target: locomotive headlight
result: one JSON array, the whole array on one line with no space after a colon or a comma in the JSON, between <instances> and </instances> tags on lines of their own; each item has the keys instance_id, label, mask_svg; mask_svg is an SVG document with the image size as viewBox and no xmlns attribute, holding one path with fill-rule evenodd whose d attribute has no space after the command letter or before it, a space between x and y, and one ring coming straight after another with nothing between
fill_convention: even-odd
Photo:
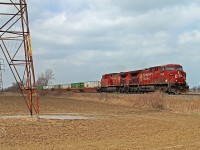
<instances>
[{"instance_id":1,"label":"locomotive headlight","mask_svg":"<svg viewBox=\"0 0 200 150\"><path fill-rule=\"evenodd\" d=\"M168 81L166 78L165 82L167 83Z\"/></svg>"}]
</instances>

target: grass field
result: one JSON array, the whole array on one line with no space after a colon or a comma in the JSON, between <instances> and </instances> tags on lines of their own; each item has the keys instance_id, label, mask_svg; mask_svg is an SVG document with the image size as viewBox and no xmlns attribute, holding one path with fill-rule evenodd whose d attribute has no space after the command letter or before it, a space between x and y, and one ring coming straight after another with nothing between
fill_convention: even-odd
<instances>
[{"instance_id":1,"label":"grass field","mask_svg":"<svg viewBox=\"0 0 200 150\"><path fill-rule=\"evenodd\" d=\"M157 93L152 94L138 95L101 94L75 94L71 93L63 94L60 96L50 96L40 97L40 115L70 115L90 117L92 119L68 120L37 119L26 116L29 114L23 99L17 94L7 93L0 96L0 149L5 150L10 150L17 149L23 150L32 149L36 150L41 149L53 149L92 150L96 149L105 150L130 150L134 149L141 150L173 150L200 150L200 131L199 98L198 96L194 97L181 96L173 97ZM2 116L25 116L27 117L14 118L2 118Z\"/></svg>"}]
</instances>

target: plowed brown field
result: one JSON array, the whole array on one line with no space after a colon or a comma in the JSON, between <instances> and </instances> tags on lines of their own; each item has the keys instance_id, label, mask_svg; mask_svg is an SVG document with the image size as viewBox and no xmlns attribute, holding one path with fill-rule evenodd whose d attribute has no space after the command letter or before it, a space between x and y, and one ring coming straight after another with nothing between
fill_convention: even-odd
<instances>
[{"instance_id":1,"label":"plowed brown field","mask_svg":"<svg viewBox=\"0 0 200 150\"><path fill-rule=\"evenodd\" d=\"M67 115L68 112L71 115L91 117L91 119L73 120L61 120L39 119L39 122L37 119L29 117L11 118L2 118L2 116L29 115L24 102L20 96L14 95L0 95L0 149L3 150L44 150L42 149L51 150L57 149L70 150L135 150L198 150L200 150L200 116L197 114L188 114L174 113L167 110L159 110L137 109L129 106L104 103L101 103L85 99L84 100L72 99L67 97L63 98L49 97L40 97L40 115Z\"/></svg>"}]
</instances>

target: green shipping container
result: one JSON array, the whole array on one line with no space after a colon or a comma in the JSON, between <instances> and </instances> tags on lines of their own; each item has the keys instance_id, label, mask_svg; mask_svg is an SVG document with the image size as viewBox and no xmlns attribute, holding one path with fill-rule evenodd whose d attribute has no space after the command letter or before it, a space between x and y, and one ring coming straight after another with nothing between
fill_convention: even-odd
<instances>
[{"instance_id":1,"label":"green shipping container","mask_svg":"<svg viewBox=\"0 0 200 150\"><path fill-rule=\"evenodd\" d=\"M43 86L37 86L37 90L43 90Z\"/></svg>"},{"instance_id":2,"label":"green shipping container","mask_svg":"<svg viewBox=\"0 0 200 150\"><path fill-rule=\"evenodd\" d=\"M80 83L71 83L71 88L83 88L84 87L84 83L82 82L78 82Z\"/></svg>"}]
</instances>

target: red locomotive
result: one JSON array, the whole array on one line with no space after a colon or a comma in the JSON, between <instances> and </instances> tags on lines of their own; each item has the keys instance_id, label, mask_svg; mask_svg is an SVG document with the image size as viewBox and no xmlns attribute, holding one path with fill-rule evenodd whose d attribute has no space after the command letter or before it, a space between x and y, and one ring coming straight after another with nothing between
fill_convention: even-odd
<instances>
[{"instance_id":1,"label":"red locomotive","mask_svg":"<svg viewBox=\"0 0 200 150\"><path fill-rule=\"evenodd\" d=\"M171 94L179 94L185 92L189 89L186 82L186 74L183 70L182 66L178 64L168 64L161 66L157 66L141 70L138 70L126 72L116 73L106 74L102 76L100 92L115 92L134 93L149 92L160 91L165 92Z\"/></svg>"}]
</instances>

